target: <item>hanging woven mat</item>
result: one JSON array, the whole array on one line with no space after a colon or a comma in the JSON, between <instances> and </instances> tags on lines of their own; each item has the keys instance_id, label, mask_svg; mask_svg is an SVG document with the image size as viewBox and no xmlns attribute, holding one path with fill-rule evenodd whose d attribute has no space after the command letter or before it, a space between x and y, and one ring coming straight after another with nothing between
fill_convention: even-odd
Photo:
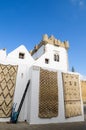
<instances>
[{"instance_id":1,"label":"hanging woven mat","mask_svg":"<svg viewBox=\"0 0 86 130\"><path fill-rule=\"evenodd\" d=\"M58 114L58 92L57 77L57 72L50 71L46 70L40 68L40 85L39 100L39 117L42 118L49 118L56 117Z\"/></svg>"},{"instance_id":2,"label":"hanging woven mat","mask_svg":"<svg viewBox=\"0 0 86 130\"><path fill-rule=\"evenodd\" d=\"M77 75L65 73L62 73L63 82L64 98L65 112L65 116L66 118L78 116L82 114L81 107L80 91L79 84L79 76Z\"/></svg>"},{"instance_id":3,"label":"hanging woven mat","mask_svg":"<svg viewBox=\"0 0 86 130\"><path fill-rule=\"evenodd\" d=\"M15 88L16 78L16 77L18 66L14 65L13 66L11 65L6 65L0 64L0 118L5 118L10 117L12 108L13 98Z\"/></svg>"}]
</instances>

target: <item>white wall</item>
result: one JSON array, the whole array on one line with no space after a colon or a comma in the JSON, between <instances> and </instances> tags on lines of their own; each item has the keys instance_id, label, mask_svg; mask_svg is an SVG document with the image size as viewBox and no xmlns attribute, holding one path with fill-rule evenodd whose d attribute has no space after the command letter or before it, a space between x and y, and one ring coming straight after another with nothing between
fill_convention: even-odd
<instances>
[{"instance_id":1,"label":"white wall","mask_svg":"<svg viewBox=\"0 0 86 130\"><path fill-rule=\"evenodd\" d=\"M26 49L24 45L22 45L20 46L11 52L7 55L7 59L8 57L10 61L12 58L12 61L17 61L15 62L19 61L17 62L21 61L20 62L28 63L29 61L29 65L31 61L31 64L34 60L31 55L30 55L28 50ZM25 55L24 59L19 59L19 53L24 53Z\"/></svg>"},{"instance_id":2,"label":"white wall","mask_svg":"<svg viewBox=\"0 0 86 130\"><path fill-rule=\"evenodd\" d=\"M22 96L26 87L26 85L28 81L28 79L30 79L29 73L29 69L32 65L34 61L33 59L26 48L22 45L13 51L8 55L8 59L6 60L10 61L9 60L13 62L15 61L19 66L18 71L17 79L16 83L16 87L15 91L14 100L15 104L17 101L17 105L16 110L17 110L19 105L22 98ZM27 109L28 105L28 91L22 108L19 118L19 121L22 121L27 120L27 111L28 107ZM25 58L23 59L19 59L19 54L20 52L25 53ZM29 92L29 89L28 90Z\"/></svg>"},{"instance_id":3,"label":"white wall","mask_svg":"<svg viewBox=\"0 0 86 130\"><path fill-rule=\"evenodd\" d=\"M80 116L68 118L67 119L65 118L64 107L64 102L63 89L63 85L62 80L61 71L58 71L58 98L59 102L58 105L59 103L58 107L59 105L58 112L58 116L50 119L43 119L38 117L39 109L39 82L40 84L39 80L40 82L39 76L40 78L40 68L37 66L33 66L31 72L32 70L31 79L31 85L30 87L31 91L31 95L30 99L31 97L30 107L30 111L28 119L28 122L31 124L40 124L55 123L69 122L73 122L84 121L83 107L82 98L81 96L82 111L82 115ZM56 71L58 70L52 69L51 69L43 67L43 68L49 70ZM81 90L80 93L81 95Z\"/></svg>"},{"instance_id":4,"label":"white wall","mask_svg":"<svg viewBox=\"0 0 86 130\"><path fill-rule=\"evenodd\" d=\"M1 49L0 52L0 60L5 60L6 56L6 50Z\"/></svg>"},{"instance_id":5,"label":"white wall","mask_svg":"<svg viewBox=\"0 0 86 130\"><path fill-rule=\"evenodd\" d=\"M68 57L67 50L65 48L59 47L49 44L48 43L45 47L45 52L40 58L35 61L34 65L48 67L54 69L65 71L68 71ZM54 61L54 55L56 51L58 53L60 58L59 61L59 62ZM45 62L45 58L49 59L49 64L46 64Z\"/></svg>"},{"instance_id":6,"label":"white wall","mask_svg":"<svg viewBox=\"0 0 86 130\"><path fill-rule=\"evenodd\" d=\"M3 59L3 56L1 60L0 58L0 63L5 64L18 65L18 70L16 79L16 83L14 97L14 102L17 103L16 110L18 109L22 96L26 87L26 85L28 81L28 79L30 79L29 73L29 69L32 65L34 61L33 59L26 48L22 45L21 46L17 48L10 53ZM27 95L28 97L28 91L22 108L22 109L20 113L19 120L20 121L28 120L27 119L27 111L28 107L27 109L28 105L27 107L28 103L28 99ZM23 59L19 59L19 54L20 52L25 53L25 58ZM9 118L5 119L7 118L0 118L0 121L9 121Z\"/></svg>"}]
</instances>

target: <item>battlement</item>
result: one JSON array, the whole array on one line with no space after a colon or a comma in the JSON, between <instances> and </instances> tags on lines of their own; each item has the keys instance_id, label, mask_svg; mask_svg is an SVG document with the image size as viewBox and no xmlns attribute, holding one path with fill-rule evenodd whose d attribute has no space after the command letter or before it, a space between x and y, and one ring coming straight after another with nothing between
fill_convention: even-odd
<instances>
[{"instance_id":1,"label":"battlement","mask_svg":"<svg viewBox=\"0 0 86 130\"><path fill-rule=\"evenodd\" d=\"M34 49L30 51L31 56L32 55L43 45L50 44L60 47L66 48L68 51L69 46L69 42L67 41L61 42L61 41L57 39L52 35L49 37L48 36L46 33L44 36L43 34L43 37L40 43L34 47Z\"/></svg>"}]
</instances>

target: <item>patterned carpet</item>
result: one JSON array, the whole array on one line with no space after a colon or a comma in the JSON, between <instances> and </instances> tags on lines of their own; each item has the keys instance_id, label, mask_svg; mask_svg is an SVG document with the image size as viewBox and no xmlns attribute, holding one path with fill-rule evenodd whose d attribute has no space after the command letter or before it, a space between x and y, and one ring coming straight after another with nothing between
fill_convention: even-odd
<instances>
[{"instance_id":1,"label":"patterned carpet","mask_svg":"<svg viewBox=\"0 0 86 130\"><path fill-rule=\"evenodd\" d=\"M83 103L86 104L86 81L82 80L81 81L81 85L82 95Z\"/></svg>"},{"instance_id":2,"label":"patterned carpet","mask_svg":"<svg viewBox=\"0 0 86 130\"><path fill-rule=\"evenodd\" d=\"M12 108L13 99L15 87L16 82L16 78L18 66L10 65L6 65L0 64L0 118L5 118L10 117L11 112Z\"/></svg>"},{"instance_id":3,"label":"patterned carpet","mask_svg":"<svg viewBox=\"0 0 86 130\"><path fill-rule=\"evenodd\" d=\"M56 117L58 114L58 92L57 77L57 72L50 71L46 70L40 68L40 86L39 101L39 117L42 118L49 118Z\"/></svg>"},{"instance_id":4,"label":"patterned carpet","mask_svg":"<svg viewBox=\"0 0 86 130\"><path fill-rule=\"evenodd\" d=\"M63 80L64 94L64 98L65 112L65 116L66 118L78 116L82 114L81 107L80 91L79 82L79 76L77 75L65 73L62 73Z\"/></svg>"}]
</instances>

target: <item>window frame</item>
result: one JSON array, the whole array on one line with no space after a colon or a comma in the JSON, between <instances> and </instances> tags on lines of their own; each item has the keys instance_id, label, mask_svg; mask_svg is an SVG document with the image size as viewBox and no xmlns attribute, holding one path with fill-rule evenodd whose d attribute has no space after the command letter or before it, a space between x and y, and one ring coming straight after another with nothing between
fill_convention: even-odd
<instances>
[{"instance_id":1,"label":"window frame","mask_svg":"<svg viewBox=\"0 0 86 130\"><path fill-rule=\"evenodd\" d=\"M48 64L49 64L49 59L47 58L45 58L45 63Z\"/></svg>"},{"instance_id":2,"label":"window frame","mask_svg":"<svg viewBox=\"0 0 86 130\"><path fill-rule=\"evenodd\" d=\"M19 59L24 59L25 57L25 53L21 52L19 52Z\"/></svg>"},{"instance_id":3,"label":"window frame","mask_svg":"<svg viewBox=\"0 0 86 130\"><path fill-rule=\"evenodd\" d=\"M60 54L56 53L54 55L54 61L59 62L60 60L59 55Z\"/></svg>"}]
</instances>

